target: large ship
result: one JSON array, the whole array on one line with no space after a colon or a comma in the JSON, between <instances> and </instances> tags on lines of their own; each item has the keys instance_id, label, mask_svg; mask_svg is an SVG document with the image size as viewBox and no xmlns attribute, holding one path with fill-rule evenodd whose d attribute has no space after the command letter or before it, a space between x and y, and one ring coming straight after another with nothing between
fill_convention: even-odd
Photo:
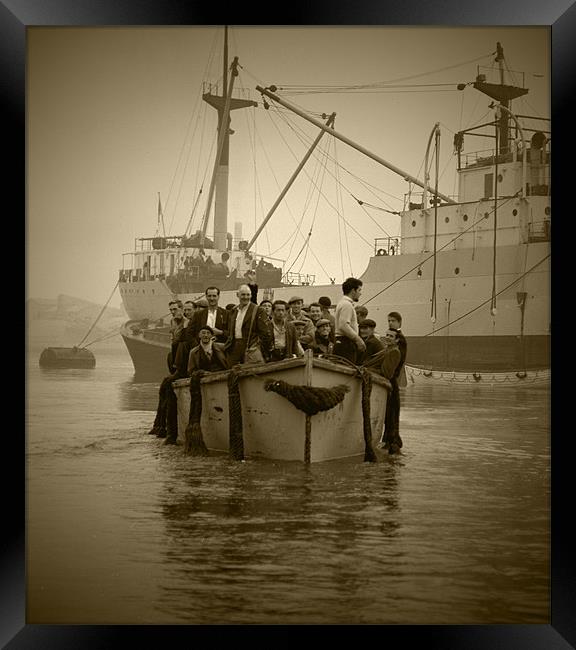
<instances>
[{"instance_id":1,"label":"large ship","mask_svg":"<svg viewBox=\"0 0 576 650\"><path fill-rule=\"evenodd\" d=\"M301 297L306 305L327 295L334 306L341 297L341 281L315 285L315 275L285 271L283 261L254 253L251 248L323 135L335 138L403 177L409 184L400 218L400 236L377 238L365 269L359 277L363 282L362 302L382 333L387 327L387 314L392 310L401 312L408 344L407 366L414 376L461 376L476 382L486 377L521 380L536 376L547 377L550 365L550 138L549 119L516 114L511 103L529 92L524 86L506 84L504 50L499 42L495 52L496 80L478 70L474 81L466 83L483 95L489 109L489 121L455 132L452 143L457 161L457 195L449 196L439 192L438 150L441 132L439 123L434 124L427 142L423 180L413 176L334 130L333 116L313 117L285 99L275 86L256 86L265 108L272 103L317 126L320 132L251 240L229 233L227 219L230 112L254 105L253 101L237 97L233 89L239 59L228 64L227 44L224 49L224 74L221 94L208 87L202 98L218 112L218 143L204 218L195 235L139 237L120 271L119 290L129 318L121 332L138 376L165 375L169 342L167 305L170 299L197 300L208 285L221 288L220 306L237 302L236 289L246 281L248 271L255 271L260 300ZM214 199L213 237L207 237L207 223Z\"/></svg>"}]
</instances>

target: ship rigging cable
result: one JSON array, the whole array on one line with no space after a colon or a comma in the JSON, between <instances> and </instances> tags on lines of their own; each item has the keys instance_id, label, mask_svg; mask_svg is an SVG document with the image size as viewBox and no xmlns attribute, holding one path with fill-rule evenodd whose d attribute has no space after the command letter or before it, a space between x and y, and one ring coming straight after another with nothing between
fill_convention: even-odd
<instances>
[{"instance_id":1,"label":"ship rigging cable","mask_svg":"<svg viewBox=\"0 0 576 650\"><path fill-rule=\"evenodd\" d=\"M398 282L403 279L411 273L419 268L428 261L434 257L433 253L426 258L411 268L377 293L376 293L363 303L364 305L368 303L376 297L380 295L389 289ZM449 246L477 225L483 219L487 219L491 214L486 212L485 216L480 217L480 219L474 221L471 225L438 249L440 251ZM507 198L501 205L501 207L519 195L520 191L515 194Z\"/></svg>"},{"instance_id":2,"label":"ship rigging cable","mask_svg":"<svg viewBox=\"0 0 576 650\"><path fill-rule=\"evenodd\" d=\"M102 308L96 319L82 340L76 347L80 348L91 332L100 318L104 312L114 293L119 284L119 280L117 280L111 293L108 299L105 304Z\"/></svg>"},{"instance_id":3,"label":"ship rigging cable","mask_svg":"<svg viewBox=\"0 0 576 650\"><path fill-rule=\"evenodd\" d=\"M492 297L484 301L464 314L444 325L426 334L425 336L430 336L448 327L461 320L490 302L497 296L501 294L528 275L537 267L550 258L550 254L548 254L517 278L512 281Z\"/></svg>"},{"instance_id":4,"label":"ship rigging cable","mask_svg":"<svg viewBox=\"0 0 576 650\"><path fill-rule=\"evenodd\" d=\"M323 198L332 209L333 209L349 228L350 228L357 234L359 238L363 240L367 245L372 246L371 242L367 241L344 217L344 216L338 213L338 209L332 204L324 194L322 194ZM292 150L286 142L282 134L280 134L286 145L296 159L296 157ZM303 172L307 175L308 179L312 182L310 176L304 168ZM382 228L381 224L377 224L383 231L387 236L391 236ZM348 193L353 197L352 193L344 186ZM303 141L301 137L297 133L296 136ZM328 169L328 173L334 177L332 173ZM294 129L289 125L293 131ZM344 167L341 167L347 171ZM367 212L365 213L370 216Z\"/></svg>"}]
</instances>

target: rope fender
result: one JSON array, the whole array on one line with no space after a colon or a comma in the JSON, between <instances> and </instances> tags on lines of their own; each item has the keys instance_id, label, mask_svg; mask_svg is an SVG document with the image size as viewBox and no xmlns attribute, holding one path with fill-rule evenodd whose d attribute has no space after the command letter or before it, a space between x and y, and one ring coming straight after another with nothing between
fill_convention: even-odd
<instances>
[{"instance_id":1,"label":"rope fender","mask_svg":"<svg viewBox=\"0 0 576 650\"><path fill-rule=\"evenodd\" d=\"M297 385L293 385L281 380L266 380L264 390L274 392L288 399L294 406L308 415L314 415L321 411L327 411L343 401L345 395L349 390L348 386L340 384L330 388Z\"/></svg>"},{"instance_id":2,"label":"rope fender","mask_svg":"<svg viewBox=\"0 0 576 650\"><path fill-rule=\"evenodd\" d=\"M184 451L195 456L208 456L209 453L204 441L200 423L202 411L202 399L200 381L202 377L206 374L204 370L193 371L190 377L190 404L189 421L184 434Z\"/></svg>"}]
</instances>

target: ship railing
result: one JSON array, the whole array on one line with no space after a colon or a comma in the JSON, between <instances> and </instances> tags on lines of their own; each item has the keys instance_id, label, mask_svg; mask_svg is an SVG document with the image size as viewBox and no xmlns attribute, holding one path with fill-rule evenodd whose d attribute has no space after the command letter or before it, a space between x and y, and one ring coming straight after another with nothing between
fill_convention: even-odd
<instances>
[{"instance_id":1,"label":"ship railing","mask_svg":"<svg viewBox=\"0 0 576 650\"><path fill-rule=\"evenodd\" d=\"M423 192L414 192L411 188L409 192L404 194L403 211L416 210L420 210L424 209L423 202ZM437 201L440 206L441 200L428 192L428 203L427 210L435 206ZM446 195L457 203L458 196L456 195Z\"/></svg>"},{"instance_id":2,"label":"ship railing","mask_svg":"<svg viewBox=\"0 0 576 650\"><path fill-rule=\"evenodd\" d=\"M219 82L210 82L204 81L202 84L202 95L222 96L222 88ZM231 96L238 99L252 100L252 96L251 89L242 87L234 87Z\"/></svg>"},{"instance_id":3,"label":"ship railing","mask_svg":"<svg viewBox=\"0 0 576 650\"><path fill-rule=\"evenodd\" d=\"M384 238L376 238L374 241L374 255L377 256L397 255L401 253L401 237L386 237Z\"/></svg>"},{"instance_id":4,"label":"ship railing","mask_svg":"<svg viewBox=\"0 0 576 650\"><path fill-rule=\"evenodd\" d=\"M315 281L315 274L302 274L295 272L286 272L282 277L282 283L287 285L298 286L310 286L314 285Z\"/></svg>"}]
</instances>

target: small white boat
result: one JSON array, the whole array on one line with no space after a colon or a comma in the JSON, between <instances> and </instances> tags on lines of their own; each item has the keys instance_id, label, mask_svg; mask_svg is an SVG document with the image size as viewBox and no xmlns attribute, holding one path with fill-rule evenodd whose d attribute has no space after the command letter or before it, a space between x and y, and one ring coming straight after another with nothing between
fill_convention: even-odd
<instances>
[{"instance_id":1,"label":"small white boat","mask_svg":"<svg viewBox=\"0 0 576 650\"><path fill-rule=\"evenodd\" d=\"M291 461L318 462L364 455L364 460L376 460L374 449L383 431L386 402L390 384L384 377L307 353L305 357L264 364L245 364L228 371L206 374L200 381L202 405L200 423L201 434L207 450L227 452L236 458L260 458ZM187 450L190 444L186 433L189 424L191 397L189 378L174 382L178 405L178 438ZM309 415L287 398L300 397L300 406L310 411L320 404L328 408ZM235 403L229 388L232 372L237 381L239 398Z\"/></svg>"}]
</instances>

